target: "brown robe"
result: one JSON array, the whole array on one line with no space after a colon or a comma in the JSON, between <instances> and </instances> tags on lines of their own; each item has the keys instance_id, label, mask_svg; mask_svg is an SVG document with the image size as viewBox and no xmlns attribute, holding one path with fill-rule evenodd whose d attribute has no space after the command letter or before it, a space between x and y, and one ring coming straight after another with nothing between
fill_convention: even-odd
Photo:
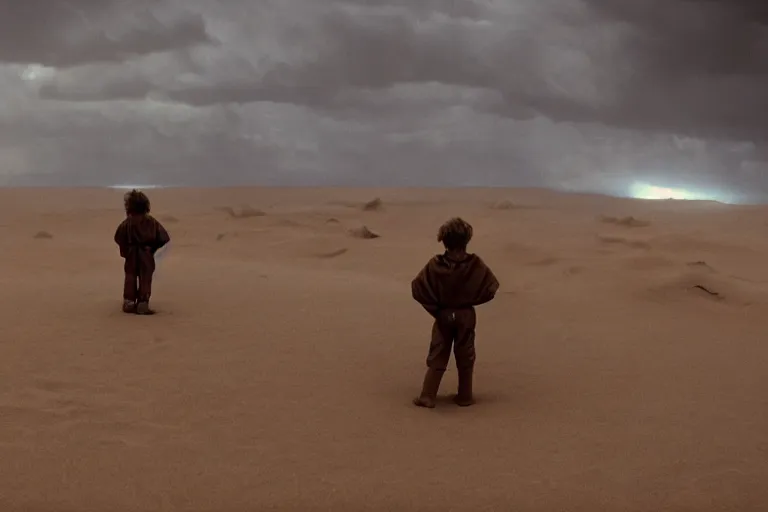
<instances>
[{"instance_id":1,"label":"brown robe","mask_svg":"<svg viewBox=\"0 0 768 512\"><path fill-rule=\"evenodd\" d=\"M124 268L125 276L123 296L124 300L131 301L148 302L151 295L152 280L155 267L154 253L170 241L170 236L160 222L150 215L143 216L128 216L118 227L113 238L120 249L120 255L125 259Z\"/></svg>"},{"instance_id":2,"label":"brown robe","mask_svg":"<svg viewBox=\"0 0 768 512\"><path fill-rule=\"evenodd\" d=\"M412 282L412 296L435 318L427 361L427 366L433 370L444 371L449 363L452 345L458 369L470 369L475 365L475 332L476 320L475 307L488 302L494 298L499 286L499 282L490 269L477 255L468 254L460 261L453 261L446 253L432 258Z\"/></svg>"}]
</instances>

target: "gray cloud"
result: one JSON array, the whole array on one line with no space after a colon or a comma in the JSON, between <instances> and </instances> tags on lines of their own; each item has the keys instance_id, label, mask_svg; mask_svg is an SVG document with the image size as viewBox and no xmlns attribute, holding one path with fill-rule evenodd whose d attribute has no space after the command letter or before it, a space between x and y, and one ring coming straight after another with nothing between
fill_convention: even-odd
<instances>
[{"instance_id":1,"label":"gray cloud","mask_svg":"<svg viewBox=\"0 0 768 512\"><path fill-rule=\"evenodd\" d=\"M518 0L338 1L283 0L211 2L200 0L129 3L70 1L78 9L38 18L21 16L27 26L53 26L45 37L27 31L23 53L0 52L0 59L17 64L0 69L3 99L14 100L0 106L0 177L5 164L6 182L66 180L95 183L129 179L192 183L421 184L538 185L619 192L636 180L768 191L766 169L768 64L765 7L748 1L684 0L611 1L607 0ZM112 20L105 32L79 32L84 20ZM22 42L22 34L0 36Z\"/></svg>"},{"instance_id":2,"label":"gray cloud","mask_svg":"<svg viewBox=\"0 0 768 512\"><path fill-rule=\"evenodd\" d=\"M768 86L768 20L765 3L748 0L699 0L628 2L616 2L609 0L589 0L590 5L604 21L625 23L632 27L623 41L622 51L625 59L633 63L634 77L622 84L620 105L611 113L612 123L736 138L768 137L768 127L761 113L768 109L768 95L763 93Z\"/></svg>"},{"instance_id":3,"label":"gray cloud","mask_svg":"<svg viewBox=\"0 0 768 512\"><path fill-rule=\"evenodd\" d=\"M64 67L100 61L107 62L117 62L130 57L210 42L201 15L186 14L169 18L168 13L158 3L147 0L131 0L130 4L116 0L65 0L54 2L47 0L0 0L0 62L19 63L36 63L48 66Z\"/></svg>"}]
</instances>

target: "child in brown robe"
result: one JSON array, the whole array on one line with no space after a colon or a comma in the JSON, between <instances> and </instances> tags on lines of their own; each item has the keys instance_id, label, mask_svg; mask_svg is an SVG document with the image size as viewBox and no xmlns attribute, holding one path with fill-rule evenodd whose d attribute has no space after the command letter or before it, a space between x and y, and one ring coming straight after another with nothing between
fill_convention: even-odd
<instances>
[{"instance_id":1,"label":"child in brown robe","mask_svg":"<svg viewBox=\"0 0 768 512\"><path fill-rule=\"evenodd\" d=\"M456 405L467 406L474 404L472 384L475 355L475 332L476 320L475 307L493 300L500 284L490 269L477 255L467 253L467 247L473 235L472 226L460 218L453 218L440 227L437 238L445 246L445 252L432 258L412 282L412 295L434 319L431 341L426 362L428 368L424 378L422 392L413 402L420 407L434 408L437 394L442 378L449 362L452 348L455 356L458 373L458 394L453 398Z\"/></svg>"},{"instance_id":2,"label":"child in brown robe","mask_svg":"<svg viewBox=\"0 0 768 512\"><path fill-rule=\"evenodd\" d=\"M120 249L120 254L125 260L124 267L125 277L123 293L123 312L146 315L155 313L149 307L153 274L155 269L155 253L170 241L170 236L160 222L150 215L150 201L144 193L133 190L125 195L124 200L126 218L118 227L113 238Z\"/></svg>"}]
</instances>

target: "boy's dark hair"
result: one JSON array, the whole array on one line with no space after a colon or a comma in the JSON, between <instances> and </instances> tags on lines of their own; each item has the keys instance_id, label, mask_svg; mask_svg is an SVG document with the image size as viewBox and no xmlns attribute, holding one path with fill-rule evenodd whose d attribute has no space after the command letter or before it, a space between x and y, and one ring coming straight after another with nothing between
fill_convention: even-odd
<instances>
[{"instance_id":1,"label":"boy's dark hair","mask_svg":"<svg viewBox=\"0 0 768 512\"><path fill-rule=\"evenodd\" d=\"M439 229L437 237L438 242L442 242L446 249L451 250L462 250L466 249L473 236L473 229L471 225L459 217L448 220Z\"/></svg>"},{"instance_id":2,"label":"boy's dark hair","mask_svg":"<svg viewBox=\"0 0 768 512\"><path fill-rule=\"evenodd\" d=\"M131 215L147 215L150 211L150 202L148 197L144 193L134 189L130 192L126 193L124 197L124 203L126 214Z\"/></svg>"}]
</instances>

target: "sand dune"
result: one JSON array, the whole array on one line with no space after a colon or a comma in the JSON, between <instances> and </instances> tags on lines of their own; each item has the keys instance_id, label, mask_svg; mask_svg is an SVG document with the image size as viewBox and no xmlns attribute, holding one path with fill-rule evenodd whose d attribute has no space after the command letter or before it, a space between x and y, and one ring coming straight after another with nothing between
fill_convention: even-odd
<instances>
[{"instance_id":1,"label":"sand dune","mask_svg":"<svg viewBox=\"0 0 768 512\"><path fill-rule=\"evenodd\" d=\"M620 226L633 228L638 227L647 227L650 223L646 221L639 219L634 218L633 216L619 217L601 215L599 218L602 222L608 224L612 224Z\"/></svg>"},{"instance_id":2,"label":"sand dune","mask_svg":"<svg viewBox=\"0 0 768 512\"><path fill-rule=\"evenodd\" d=\"M153 318L120 313L121 263L111 238L121 217L122 197L116 190L1 190L0 282L2 335L0 342L0 510L46 512L330 510L585 511L760 511L768 509L768 371L768 241L764 237L768 208L671 201L646 202L528 190L187 189L150 191L155 211L174 236L170 253L157 264ZM457 214L475 225L474 248L494 270L503 284L496 300L479 311L476 406L460 410L446 398L456 388L455 370L449 369L436 410L415 409L409 401L419 391L430 328L429 317L410 299L409 281L438 247L434 238L439 223ZM366 225L380 238L359 236Z\"/></svg>"}]
</instances>

